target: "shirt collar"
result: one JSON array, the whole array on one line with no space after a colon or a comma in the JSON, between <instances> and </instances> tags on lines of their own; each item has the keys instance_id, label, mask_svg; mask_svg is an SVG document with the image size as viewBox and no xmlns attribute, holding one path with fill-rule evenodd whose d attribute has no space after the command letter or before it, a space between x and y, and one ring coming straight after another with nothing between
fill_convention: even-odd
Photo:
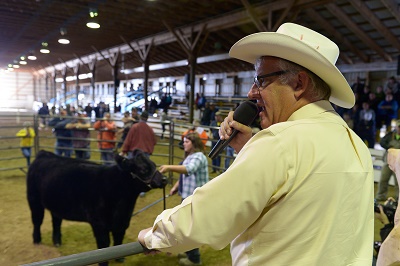
<instances>
[{"instance_id":1,"label":"shirt collar","mask_svg":"<svg viewBox=\"0 0 400 266\"><path fill-rule=\"evenodd\" d=\"M288 121L293 121L304 118L309 117L326 112L333 112L335 111L333 107L330 102L325 100L321 100L321 101L314 102L306 105L302 107L293 113L288 119Z\"/></svg>"}]
</instances>

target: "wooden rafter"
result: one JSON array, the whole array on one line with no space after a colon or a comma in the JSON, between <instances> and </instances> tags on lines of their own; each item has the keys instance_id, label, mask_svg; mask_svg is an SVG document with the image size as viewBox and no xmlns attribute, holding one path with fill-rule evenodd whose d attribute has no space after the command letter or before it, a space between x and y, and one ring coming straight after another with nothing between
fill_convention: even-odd
<instances>
[{"instance_id":1,"label":"wooden rafter","mask_svg":"<svg viewBox=\"0 0 400 266\"><path fill-rule=\"evenodd\" d=\"M311 8L306 10L306 14L310 17L318 24L322 26L327 32L331 32L339 42L347 47L355 54L362 59L365 63L368 62L368 57L356 48L355 48L353 44L341 34L330 24L317 12L313 9ZM344 57L344 53L341 53L341 57L349 64L353 64L352 60L348 57Z\"/></svg>"},{"instance_id":2,"label":"wooden rafter","mask_svg":"<svg viewBox=\"0 0 400 266\"><path fill-rule=\"evenodd\" d=\"M288 2L287 0L287 5L283 11L283 12L280 16L275 23L275 24L271 30L272 31L276 31L280 25L284 22L284 20L287 16L289 12L289 11L293 10L294 5L295 7L296 0L289 0ZM300 9L297 9L296 12L297 13L301 11Z\"/></svg>"},{"instance_id":3,"label":"wooden rafter","mask_svg":"<svg viewBox=\"0 0 400 266\"><path fill-rule=\"evenodd\" d=\"M367 21L369 21L374 28L387 39L387 41L397 48L399 51L400 49L400 43L398 39L375 15L366 5L364 1L358 0L350 0L350 2Z\"/></svg>"},{"instance_id":4,"label":"wooden rafter","mask_svg":"<svg viewBox=\"0 0 400 266\"><path fill-rule=\"evenodd\" d=\"M253 23L254 23L259 31L268 31L268 30L263 23L258 17L255 13L253 8L249 3L247 0L241 0L241 1Z\"/></svg>"},{"instance_id":5,"label":"wooden rafter","mask_svg":"<svg viewBox=\"0 0 400 266\"><path fill-rule=\"evenodd\" d=\"M399 5L396 6L394 1L392 0L380 0L383 4L396 19L398 22L399 24L400 22L400 18Z\"/></svg>"},{"instance_id":6,"label":"wooden rafter","mask_svg":"<svg viewBox=\"0 0 400 266\"><path fill-rule=\"evenodd\" d=\"M359 28L357 24L350 19L345 13L334 4L327 4L326 7L330 12L340 20L348 27L348 29L355 33L357 37L372 49L376 51L377 55L378 54L387 61L392 61L392 57L389 55L378 45L364 32Z\"/></svg>"}]
</instances>

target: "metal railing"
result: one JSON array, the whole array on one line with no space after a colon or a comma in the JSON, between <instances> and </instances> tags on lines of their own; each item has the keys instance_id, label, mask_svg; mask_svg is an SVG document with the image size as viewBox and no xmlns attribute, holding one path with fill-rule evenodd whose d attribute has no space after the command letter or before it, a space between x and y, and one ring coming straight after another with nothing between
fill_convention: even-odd
<instances>
[{"instance_id":1,"label":"metal railing","mask_svg":"<svg viewBox=\"0 0 400 266\"><path fill-rule=\"evenodd\" d=\"M23 266L48 266L53 265L76 266L81 266L93 264L107 261L124 257L138 254L144 252L145 248L138 242L131 242L133 243L124 244L116 246L85 252L52 259L36 262L28 264L24 264Z\"/></svg>"}]
</instances>

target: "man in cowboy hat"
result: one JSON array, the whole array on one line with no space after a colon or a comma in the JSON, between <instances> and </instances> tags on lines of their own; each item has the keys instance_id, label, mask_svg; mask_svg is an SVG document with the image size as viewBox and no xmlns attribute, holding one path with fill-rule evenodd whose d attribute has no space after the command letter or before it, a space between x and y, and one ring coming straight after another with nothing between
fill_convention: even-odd
<instances>
[{"instance_id":1,"label":"man in cowboy hat","mask_svg":"<svg viewBox=\"0 0 400 266\"><path fill-rule=\"evenodd\" d=\"M337 45L323 35L297 24L285 23L275 32L261 32L244 37L231 47L230 56L256 65L254 83L248 93L249 99L256 100L259 108L262 130L253 136L251 128L234 121L232 111L220 126L220 139L228 139L234 129L239 132L229 144L239 153L228 170L196 191L180 205L159 215L152 228L143 230L139 234L139 240L146 248L169 252L179 252L206 244L219 250L231 243L232 265L371 265L374 226L373 199L374 186L372 161L368 148L335 111L329 102L348 109L354 105L355 97L346 80L335 66L339 53Z\"/></svg>"}]
</instances>

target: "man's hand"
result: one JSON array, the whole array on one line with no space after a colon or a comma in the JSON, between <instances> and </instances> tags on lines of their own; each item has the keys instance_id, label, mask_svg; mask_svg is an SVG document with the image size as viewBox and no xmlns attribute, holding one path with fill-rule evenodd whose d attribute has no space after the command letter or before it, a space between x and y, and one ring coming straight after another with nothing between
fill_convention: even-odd
<instances>
[{"instance_id":1,"label":"man's hand","mask_svg":"<svg viewBox=\"0 0 400 266\"><path fill-rule=\"evenodd\" d=\"M147 249L147 248L145 244L144 238L147 232L153 229L152 228L151 226L150 228L144 229L140 231L138 235L138 239L139 243L143 246L145 250L144 249L144 254L148 255L152 255L160 253L160 251L158 250L151 250Z\"/></svg>"},{"instance_id":2,"label":"man's hand","mask_svg":"<svg viewBox=\"0 0 400 266\"><path fill-rule=\"evenodd\" d=\"M234 148L237 153L239 153L239 152L252 136L252 129L248 126L242 124L234 120L233 119L233 111L231 111L221 124L220 126L219 133L220 139L225 140L229 139L229 138L233 132L233 130L237 130L239 132L229 143L230 146Z\"/></svg>"}]
</instances>

